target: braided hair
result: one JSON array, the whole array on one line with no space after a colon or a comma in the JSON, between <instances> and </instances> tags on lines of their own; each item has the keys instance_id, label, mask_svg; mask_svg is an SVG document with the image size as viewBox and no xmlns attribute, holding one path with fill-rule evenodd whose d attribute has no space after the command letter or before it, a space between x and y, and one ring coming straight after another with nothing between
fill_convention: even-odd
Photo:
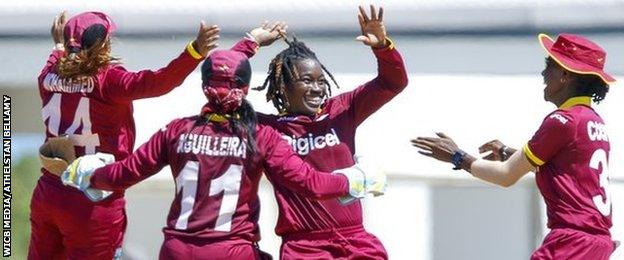
<instances>
[{"instance_id":1,"label":"braided hair","mask_svg":"<svg viewBox=\"0 0 624 260\"><path fill-rule=\"evenodd\" d=\"M299 77L298 73L295 67L295 62L300 60L309 59L315 60L321 67L324 72L329 76L338 89L339 87L334 77L318 59L315 53L311 50L294 36L292 41L290 41L286 38L284 38L289 47L278 54L276 56L270 63L269 68L268 75L262 86L258 86L253 90L263 90L268 87L266 95L267 102L271 101L276 109L281 113L285 112L289 104L285 97L285 88L290 84L296 81ZM331 97L331 84L328 84L328 93Z\"/></svg>"}]
</instances>

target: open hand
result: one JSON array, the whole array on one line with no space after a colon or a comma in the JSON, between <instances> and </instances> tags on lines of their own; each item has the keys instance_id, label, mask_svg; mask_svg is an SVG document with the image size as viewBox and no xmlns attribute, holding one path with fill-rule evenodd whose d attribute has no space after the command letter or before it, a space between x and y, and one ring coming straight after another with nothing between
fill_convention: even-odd
<instances>
[{"instance_id":1,"label":"open hand","mask_svg":"<svg viewBox=\"0 0 624 260\"><path fill-rule=\"evenodd\" d=\"M423 155L437 159L441 161L447 162L451 162L453 154L459 149L458 147L452 139L443 133L439 132L435 134L440 138L430 137L419 137L411 140L412 145L420 149L418 152Z\"/></svg>"},{"instance_id":2,"label":"open hand","mask_svg":"<svg viewBox=\"0 0 624 260\"><path fill-rule=\"evenodd\" d=\"M252 29L249 34L258 44L260 46L266 46L270 45L275 41L280 38L285 37L288 26L285 22L279 22L279 21L271 23L265 21L260 27Z\"/></svg>"},{"instance_id":3,"label":"open hand","mask_svg":"<svg viewBox=\"0 0 624 260\"><path fill-rule=\"evenodd\" d=\"M201 21L199 30L196 38L193 43L193 47L198 53L204 57L207 57L209 52L217 47L218 47L217 41L219 38L218 34L220 30L217 25L207 26L204 21Z\"/></svg>"},{"instance_id":4,"label":"open hand","mask_svg":"<svg viewBox=\"0 0 624 260\"><path fill-rule=\"evenodd\" d=\"M66 11L62 11L61 13L54 18L51 29L51 35L53 40L56 45L60 44L64 44L64 27L67 21Z\"/></svg>"},{"instance_id":5,"label":"open hand","mask_svg":"<svg viewBox=\"0 0 624 260\"><path fill-rule=\"evenodd\" d=\"M374 6L370 4L370 18L366 13L366 12L362 6L359 6L359 10L358 19L361 29L361 35L355 39L362 42L366 45L375 48L381 48L387 46L386 37L386 32L385 27L383 24L383 16L384 12L382 7L380 7L378 12L376 11Z\"/></svg>"},{"instance_id":6,"label":"open hand","mask_svg":"<svg viewBox=\"0 0 624 260\"><path fill-rule=\"evenodd\" d=\"M484 157L483 158L483 159L496 161L502 161L507 158L502 158L501 149L506 146L501 142L499 140L495 139L486 143L479 147L479 152L482 153L489 151L492 153L488 155Z\"/></svg>"}]
</instances>

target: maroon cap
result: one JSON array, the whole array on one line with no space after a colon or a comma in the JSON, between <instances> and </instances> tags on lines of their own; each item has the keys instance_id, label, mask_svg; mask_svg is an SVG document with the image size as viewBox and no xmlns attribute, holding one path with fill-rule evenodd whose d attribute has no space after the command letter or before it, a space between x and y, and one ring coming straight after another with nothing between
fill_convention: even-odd
<instances>
[{"instance_id":1,"label":"maroon cap","mask_svg":"<svg viewBox=\"0 0 624 260\"><path fill-rule=\"evenodd\" d=\"M209 102L202 110L202 115L209 112L224 113L229 113L239 108L248 92L251 75L251 67L247 56L241 52L229 50L219 50L211 53L201 67L203 91Z\"/></svg>"},{"instance_id":2,"label":"maroon cap","mask_svg":"<svg viewBox=\"0 0 624 260\"><path fill-rule=\"evenodd\" d=\"M202 82L204 86L211 87L244 88L248 86L251 76L251 68L247 56L241 52L229 50L218 50L212 52L201 67L202 77Z\"/></svg>"},{"instance_id":3,"label":"maroon cap","mask_svg":"<svg viewBox=\"0 0 624 260\"><path fill-rule=\"evenodd\" d=\"M79 14L72 17L68 20L64 28L64 33L67 40L68 38L67 46L81 48L82 46L82 35L85 30L91 26L97 24L103 25L106 29L106 36L110 35L116 28L115 24L106 14L99 12L85 12L80 14Z\"/></svg>"},{"instance_id":4,"label":"maroon cap","mask_svg":"<svg viewBox=\"0 0 624 260\"><path fill-rule=\"evenodd\" d=\"M538 38L542 46L546 51L556 62L567 70L573 72L580 74L590 74L598 76L608 84L614 83L616 80L604 71L604 66L606 59L606 53L601 47L584 37L577 35L564 33L559 35L555 41L545 34L539 34Z\"/></svg>"}]
</instances>

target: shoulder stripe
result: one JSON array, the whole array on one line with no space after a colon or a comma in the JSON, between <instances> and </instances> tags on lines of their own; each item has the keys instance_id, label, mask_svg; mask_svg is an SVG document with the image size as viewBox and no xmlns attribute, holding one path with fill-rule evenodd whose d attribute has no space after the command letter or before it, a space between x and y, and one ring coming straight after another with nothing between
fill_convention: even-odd
<instances>
[{"instance_id":1,"label":"shoulder stripe","mask_svg":"<svg viewBox=\"0 0 624 260\"><path fill-rule=\"evenodd\" d=\"M537 166L540 166L544 164L545 162L536 156L530 149L527 142L527 144L523 147L523 150L525 154L531 163Z\"/></svg>"}]
</instances>

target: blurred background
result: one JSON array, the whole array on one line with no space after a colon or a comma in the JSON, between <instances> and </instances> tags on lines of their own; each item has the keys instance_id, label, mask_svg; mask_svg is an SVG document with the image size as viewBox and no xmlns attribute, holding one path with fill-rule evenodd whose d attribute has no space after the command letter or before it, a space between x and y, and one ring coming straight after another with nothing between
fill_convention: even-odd
<instances>
[{"instance_id":1,"label":"blurred background","mask_svg":"<svg viewBox=\"0 0 624 260\"><path fill-rule=\"evenodd\" d=\"M291 32L315 51L320 60L336 77L341 87L336 93L348 91L376 76L376 62L370 50L354 39L359 31L356 15L358 4L383 4L386 28L402 54L410 74L410 83L407 89L363 124L357 133L357 153L389 174L390 187L384 197L364 199L366 228L381 238L392 259L527 259L546 234L544 206L531 173L512 188L501 188L470 178L466 172L451 171L451 166L422 157L409 144L409 138L443 131L455 139L460 146L476 155L479 145L496 137L512 147L521 147L536 130L544 116L556 107L543 101L541 72L545 55L535 36L542 31L554 37L561 32L582 33L608 51L606 71L624 80L624 2L620 0L452 0L330 1L243 0L181 1L160 0L120 1L49 1L23 0L0 2L0 90L13 98L13 258L24 259L29 237L28 205L39 171L36 152L44 137L36 79L53 46L49 31L54 16L64 9L72 15L85 11L98 10L108 13L119 26L112 52L122 58L128 70L156 69L165 65L182 51L185 45L194 38L200 20L218 24L222 29L221 47L227 48L264 20L288 21ZM124 247L124 259L156 259L162 238L161 230L174 192L174 184L167 169L127 191L129 225ZM197 70L179 87L164 97L135 101L137 146L172 119L197 113L205 100L200 89L200 78ZM624 125L620 114L624 107L621 83L615 83L603 103L595 107L606 121L611 144L610 174L614 224L612 231L614 239L624 240ZM270 185L263 181L260 193L262 208L260 223L262 234L261 248L277 257L280 241L273 232L277 211ZM286 45L278 42L261 50L252 60L254 87L264 80L269 61ZM252 92L249 98L260 112L275 113L273 107L264 101L264 93ZM624 259L621 247L611 259Z\"/></svg>"}]
</instances>

